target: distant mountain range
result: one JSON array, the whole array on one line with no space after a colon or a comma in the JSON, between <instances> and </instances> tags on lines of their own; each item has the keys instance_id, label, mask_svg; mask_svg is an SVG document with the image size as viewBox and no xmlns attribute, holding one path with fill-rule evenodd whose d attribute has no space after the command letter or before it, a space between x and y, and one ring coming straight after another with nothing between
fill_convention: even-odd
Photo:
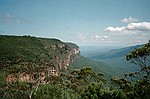
<instances>
[{"instance_id":1,"label":"distant mountain range","mask_svg":"<svg viewBox=\"0 0 150 99\"><path fill-rule=\"evenodd\" d=\"M137 46L133 46L117 49L116 49L104 52L98 52L100 51L96 52L90 52L94 54L88 54L84 53L86 57L87 57L94 60L99 61L106 63L110 66L116 68L125 73L127 73L135 71L139 71L140 68L137 66L133 64L132 64L125 59L126 54L128 54L128 53L136 48L142 47L144 45L135 45Z\"/></svg>"},{"instance_id":2,"label":"distant mountain range","mask_svg":"<svg viewBox=\"0 0 150 99\"><path fill-rule=\"evenodd\" d=\"M104 59L111 59L121 57L123 57L131 51L135 49L136 48L142 47L144 45L135 45L137 46L132 46L118 49L116 49L105 52L100 53L96 55L91 55L90 58L99 59L97 60Z\"/></svg>"}]
</instances>

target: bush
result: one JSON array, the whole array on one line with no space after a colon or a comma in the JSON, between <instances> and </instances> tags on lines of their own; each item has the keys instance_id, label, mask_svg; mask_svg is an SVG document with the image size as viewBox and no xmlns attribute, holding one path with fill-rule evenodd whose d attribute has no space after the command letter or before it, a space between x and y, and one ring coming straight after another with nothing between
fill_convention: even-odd
<instances>
[{"instance_id":1,"label":"bush","mask_svg":"<svg viewBox=\"0 0 150 99\"><path fill-rule=\"evenodd\" d=\"M59 85L52 85L49 84L45 85L40 85L36 93L33 97L35 99L62 99L63 93L63 91Z\"/></svg>"}]
</instances>

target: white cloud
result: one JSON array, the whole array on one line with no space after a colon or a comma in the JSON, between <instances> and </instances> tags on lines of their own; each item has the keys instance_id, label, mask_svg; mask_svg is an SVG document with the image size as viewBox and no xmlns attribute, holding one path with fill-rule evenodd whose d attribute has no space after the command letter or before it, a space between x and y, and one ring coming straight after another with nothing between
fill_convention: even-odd
<instances>
[{"instance_id":1,"label":"white cloud","mask_svg":"<svg viewBox=\"0 0 150 99\"><path fill-rule=\"evenodd\" d=\"M99 39L103 38L101 36L97 35L95 35L95 38Z\"/></svg>"},{"instance_id":2,"label":"white cloud","mask_svg":"<svg viewBox=\"0 0 150 99\"><path fill-rule=\"evenodd\" d=\"M140 23L130 23L126 26L120 27L107 27L105 30L105 31L110 32L124 34L132 34L139 31L142 32L149 31L150 33L150 22L142 22Z\"/></svg>"},{"instance_id":3,"label":"white cloud","mask_svg":"<svg viewBox=\"0 0 150 99\"><path fill-rule=\"evenodd\" d=\"M105 35L104 37L103 35L103 38L107 38L109 37Z\"/></svg>"},{"instance_id":4,"label":"white cloud","mask_svg":"<svg viewBox=\"0 0 150 99\"><path fill-rule=\"evenodd\" d=\"M142 22L140 23L131 23L126 26L126 29L129 30L133 30L146 31L150 31L150 22Z\"/></svg>"},{"instance_id":5,"label":"white cloud","mask_svg":"<svg viewBox=\"0 0 150 99\"><path fill-rule=\"evenodd\" d=\"M114 42L110 40L111 41L107 41L110 43Z\"/></svg>"},{"instance_id":6,"label":"white cloud","mask_svg":"<svg viewBox=\"0 0 150 99\"><path fill-rule=\"evenodd\" d=\"M104 42L108 40L109 36L105 35L91 34L93 35L80 34L78 34L78 40L81 42L95 42L96 43L104 41L102 42Z\"/></svg>"},{"instance_id":7,"label":"white cloud","mask_svg":"<svg viewBox=\"0 0 150 99\"><path fill-rule=\"evenodd\" d=\"M101 36L96 34L94 38L92 39L96 40L94 39L99 40L105 40L109 37L105 35L103 36Z\"/></svg>"},{"instance_id":8,"label":"white cloud","mask_svg":"<svg viewBox=\"0 0 150 99\"><path fill-rule=\"evenodd\" d=\"M130 18L125 18L121 20L121 22L126 23L130 23L137 22L139 20L136 18L128 17Z\"/></svg>"},{"instance_id":9,"label":"white cloud","mask_svg":"<svg viewBox=\"0 0 150 99\"><path fill-rule=\"evenodd\" d=\"M120 32L124 31L125 27L108 27L104 30L106 31L111 32Z\"/></svg>"}]
</instances>

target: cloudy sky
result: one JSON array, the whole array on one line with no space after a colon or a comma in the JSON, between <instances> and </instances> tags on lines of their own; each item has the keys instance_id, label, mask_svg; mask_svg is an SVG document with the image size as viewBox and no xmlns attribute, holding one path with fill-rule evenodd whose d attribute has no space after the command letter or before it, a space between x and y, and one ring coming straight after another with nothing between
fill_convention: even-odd
<instances>
[{"instance_id":1,"label":"cloudy sky","mask_svg":"<svg viewBox=\"0 0 150 99\"><path fill-rule=\"evenodd\" d=\"M140 44L147 43L150 38L150 0L0 0L0 35L30 35L40 37L53 38L57 38L66 41L73 42L79 45L90 45L99 46L104 45L113 46L117 45L118 46L127 46Z\"/></svg>"}]
</instances>

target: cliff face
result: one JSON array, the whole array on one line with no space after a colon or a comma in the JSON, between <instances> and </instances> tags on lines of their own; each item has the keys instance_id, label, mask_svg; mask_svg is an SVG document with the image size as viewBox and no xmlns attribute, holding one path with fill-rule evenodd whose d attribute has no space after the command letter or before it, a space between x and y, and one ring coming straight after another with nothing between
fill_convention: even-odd
<instances>
[{"instance_id":1,"label":"cliff face","mask_svg":"<svg viewBox=\"0 0 150 99\"><path fill-rule=\"evenodd\" d=\"M66 70L70 65L71 64L76 61L76 59L80 57L80 53L79 48L76 44L76 47L73 47L69 44L64 43L66 44L62 45L58 45L58 46L53 48L54 50L61 49L59 55L58 53L55 55L53 55L53 57L51 61L51 62L53 65L53 67L49 70L51 70L51 74L54 76L58 76L58 72L62 70ZM57 45L52 45L55 46ZM57 52L59 51L55 51Z\"/></svg>"},{"instance_id":2,"label":"cliff face","mask_svg":"<svg viewBox=\"0 0 150 99\"><path fill-rule=\"evenodd\" d=\"M76 44L70 43L66 43L61 41L57 39L49 39L39 38L27 36L0 36L0 51L1 49L0 56L0 69L6 71L6 76L5 80L8 82L24 81L31 82L39 82L39 81L44 83L48 82L48 79L53 76L54 77L55 77L59 76L59 72L67 69L70 65L71 64L76 61L76 59L80 57L80 53L79 48Z\"/></svg>"}]
</instances>

